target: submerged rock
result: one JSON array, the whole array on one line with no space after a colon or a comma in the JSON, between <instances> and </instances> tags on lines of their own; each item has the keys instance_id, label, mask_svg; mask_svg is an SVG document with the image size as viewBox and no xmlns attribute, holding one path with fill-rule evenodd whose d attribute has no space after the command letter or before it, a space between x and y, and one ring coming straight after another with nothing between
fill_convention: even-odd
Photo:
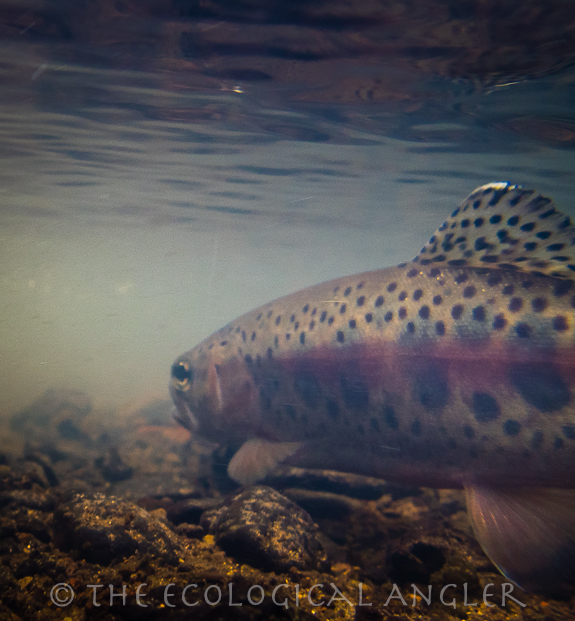
<instances>
[{"instance_id":1,"label":"submerged rock","mask_svg":"<svg viewBox=\"0 0 575 621\"><path fill-rule=\"evenodd\" d=\"M326 565L326 556L318 538L318 527L306 511L271 488L264 486L257 486L241 492L227 501L221 509L206 512L202 519L202 526L215 536L216 543L229 555L252 566L279 573L295 568L301 570L318 568Z\"/></svg>"},{"instance_id":2,"label":"submerged rock","mask_svg":"<svg viewBox=\"0 0 575 621\"><path fill-rule=\"evenodd\" d=\"M75 551L78 556L90 562L107 565L116 559L130 556L137 551L161 558L169 564L176 564L186 548L181 540L161 521L137 505L126 501L97 494L90 497L82 493L57 508L54 517L54 535L56 543L62 549Z\"/></svg>"}]
</instances>

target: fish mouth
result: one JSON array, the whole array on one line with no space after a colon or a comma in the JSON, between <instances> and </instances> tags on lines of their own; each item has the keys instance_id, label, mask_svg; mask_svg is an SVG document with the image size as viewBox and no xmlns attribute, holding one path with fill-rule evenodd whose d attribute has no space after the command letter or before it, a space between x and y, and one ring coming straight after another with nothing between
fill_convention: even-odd
<instances>
[{"instance_id":1,"label":"fish mouth","mask_svg":"<svg viewBox=\"0 0 575 621\"><path fill-rule=\"evenodd\" d=\"M170 394L175 406L175 411L173 412L173 416L177 423L178 423L193 433L197 432L199 425L198 419L195 416L190 409L186 401L182 397L180 393L171 385L169 387Z\"/></svg>"}]
</instances>

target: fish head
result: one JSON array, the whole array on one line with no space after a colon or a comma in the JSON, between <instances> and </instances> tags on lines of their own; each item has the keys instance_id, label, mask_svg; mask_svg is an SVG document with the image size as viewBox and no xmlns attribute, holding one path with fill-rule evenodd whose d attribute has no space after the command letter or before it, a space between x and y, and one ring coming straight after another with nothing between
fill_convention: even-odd
<instances>
[{"instance_id":1,"label":"fish head","mask_svg":"<svg viewBox=\"0 0 575 621\"><path fill-rule=\"evenodd\" d=\"M257 391L253 379L241 357L211 350L201 344L195 348L177 358L171 368L170 393L176 407L175 419L194 434L218 443L235 440L242 441L252 433L258 414L256 395Z\"/></svg>"}]
</instances>

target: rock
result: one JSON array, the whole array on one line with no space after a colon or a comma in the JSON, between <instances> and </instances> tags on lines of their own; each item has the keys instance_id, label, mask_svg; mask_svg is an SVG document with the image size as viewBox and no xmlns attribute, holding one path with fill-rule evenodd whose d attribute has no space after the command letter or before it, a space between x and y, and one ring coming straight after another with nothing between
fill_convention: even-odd
<instances>
[{"instance_id":1,"label":"rock","mask_svg":"<svg viewBox=\"0 0 575 621\"><path fill-rule=\"evenodd\" d=\"M56 544L63 550L73 550L81 557L90 562L106 565L116 559L130 556L137 552L161 558L174 566L185 552L185 544L166 525L136 504L114 498L107 498L100 494L89 496L81 494L56 508L54 519L54 536Z\"/></svg>"},{"instance_id":2,"label":"rock","mask_svg":"<svg viewBox=\"0 0 575 621\"><path fill-rule=\"evenodd\" d=\"M133 474L133 468L125 464L121 458L117 447L113 446L106 452L105 456L97 458L95 462L96 467L101 471L105 480L111 483L114 483L127 480L131 478Z\"/></svg>"},{"instance_id":3,"label":"rock","mask_svg":"<svg viewBox=\"0 0 575 621\"><path fill-rule=\"evenodd\" d=\"M346 518L355 510L362 507L362 502L358 500L343 495L326 492L304 490L300 489L288 489L283 491L286 497L295 502L309 513L316 520L324 519L337 520L342 520Z\"/></svg>"},{"instance_id":4,"label":"rock","mask_svg":"<svg viewBox=\"0 0 575 621\"><path fill-rule=\"evenodd\" d=\"M42 396L25 409L13 415L10 421L10 428L14 431L25 434L37 432L39 427L47 428L51 427L58 430L58 434L64 439L85 439L78 427L78 423L90 412L92 407L90 398L83 391L58 389L48 389Z\"/></svg>"},{"instance_id":5,"label":"rock","mask_svg":"<svg viewBox=\"0 0 575 621\"><path fill-rule=\"evenodd\" d=\"M309 515L297 505L271 488L264 486L257 486L241 492L227 501L222 508L209 514L201 525L214 535L217 544L229 555L252 566L279 573L295 568L301 570L326 566L326 556L318 538L318 528Z\"/></svg>"},{"instance_id":6,"label":"rock","mask_svg":"<svg viewBox=\"0 0 575 621\"><path fill-rule=\"evenodd\" d=\"M221 504L221 498L190 498L177 502L167 509L167 517L173 524L178 525L182 523L195 524L199 524L201 516L207 510Z\"/></svg>"},{"instance_id":7,"label":"rock","mask_svg":"<svg viewBox=\"0 0 575 621\"><path fill-rule=\"evenodd\" d=\"M288 488L295 488L325 492L366 500L375 500L386 494L391 494L394 499L420 494L419 488L413 486L409 487L387 482L377 478L347 473L317 469L311 470L293 467L282 466L265 479L275 488L283 489Z\"/></svg>"}]
</instances>

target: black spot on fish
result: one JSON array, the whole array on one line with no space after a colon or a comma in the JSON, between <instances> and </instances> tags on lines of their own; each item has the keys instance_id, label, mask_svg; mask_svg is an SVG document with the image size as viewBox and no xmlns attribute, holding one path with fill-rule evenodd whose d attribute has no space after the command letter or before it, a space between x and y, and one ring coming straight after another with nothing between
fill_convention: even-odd
<instances>
[{"instance_id":1,"label":"black spot on fish","mask_svg":"<svg viewBox=\"0 0 575 621\"><path fill-rule=\"evenodd\" d=\"M405 307L400 307L398 311L398 317L401 319L405 319L407 315L407 311Z\"/></svg>"},{"instance_id":2,"label":"black spot on fish","mask_svg":"<svg viewBox=\"0 0 575 621\"><path fill-rule=\"evenodd\" d=\"M494 317L493 326L494 330L500 330L506 327L507 321L504 315L503 314L499 314Z\"/></svg>"},{"instance_id":3,"label":"black spot on fish","mask_svg":"<svg viewBox=\"0 0 575 621\"><path fill-rule=\"evenodd\" d=\"M337 333L336 337L338 342L343 343L345 340L345 336L343 331L337 331Z\"/></svg>"},{"instance_id":4,"label":"black spot on fish","mask_svg":"<svg viewBox=\"0 0 575 621\"><path fill-rule=\"evenodd\" d=\"M466 438L471 439L475 438L475 432L473 428L469 425L465 425L463 428L463 432Z\"/></svg>"},{"instance_id":5,"label":"black spot on fish","mask_svg":"<svg viewBox=\"0 0 575 621\"><path fill-rule=\"evenodd\" d=\"M369 390L364 380L358 376L343 374L340 380L340 386L343 399L346 406L350 409L360 411L366 410L369 403Z\"/></svg>"},{"instance_id":6,"label":"black spot on fish","mask_svg":"<svg viewBox=\"0 0 575 621\"><path fill-rule=\"evenodd\" d=\"M512 295L514 291L514 285L505 285L502 290L502 294L505 295Z\"/></svg>"},{"instance_id":7,"label":"black spot on fish","mask_svg":"<svg viewBox=\"0 0 575 621\"><path fill-rule=\"evenodd\" d=\"M298 331L297 330L299 329L299 325L300 325L299 321L296 321L294 325L294 330Z\"/></svg>"},{"instance_id":8,"label":"black spot on fish","mask_svg":"<svg viewBox=\"0 0 575 621\"><path fill-rule=\"evenodd\" d=\"M360 307L364 305L365 301L365 296L360 296L356 301L357 306Z\"/></svg>"},{"instance_id":9,"label":"black spot on fish","mask_svg":"<svg viewBox=\"0 0 575 621\"><path fill-rule=\"evenodd\" d=\"M433 304L436 305L436 306L441 304L442 302L442 297L439 295L435 295L433 299Z\"/></svg>"},{"instance_id":10,"label":"black spot on fish","mask_svg":"<svg viewBox=\"0 0 575 621\"><path fill-rule=\"evenodd\" d=\"M250 354L246 354L244 358L246 364L251 365L253 361L252 357Z\"/></svg>"},{"instance_id":11,"label":"black spot on fish","mask_svg":"<svg viewBox=\"0 0 575 621\"><path fill-rule=\"evenodd\" d=\"M408 271L406 275L408 278L412 278L416 276L418 274L418 270L416 269L412 269Z\"/></svg>"},{"instance_id":12,"label":"black spot on fish","mask_svg":"<svg viewBox=\"0 0 575 621\"><path fill-rule=\"evenodd\" d=\"M553 290L553 295L556 297L561 297L567 294L573 287L573 281L569 280L559 280L556 284Z\"/></svg>"},{"instance_id":13,"label":"black spot on fish","mask_svg":"<svg viewBox=\"0 0 575 621\"><path fill-rule=\"evenodd\" d=\"M553 412L564 408L570 401L569 389L554 366L548 363L518 363L511 367L509 377L512 385L526 402L542 412Z\"/></svg>"},{"instance_id":14,"label":"black spot on fish","mask_svg":"<svg viewBox=\"0 0 575 621\"><path fill-rule=\"evenodd\" d=\"M541 239L547 239L553 234L549 231L541 231L537 233L536 232L536 237L540 238Z\"/></svg>"},{"instance_id":15,"label":"black spot on fish","mask_svg":"<svg viewBox=\"0 0 575 621\"><path fill-rule=\"evenodd\" d=\"M224 346L228 344L228 342L229 341L225 340L220 342L220 346Z\"/></svg>"},{"instance_id":16,"label":"black spot on fish","mask_svg":"<svg viewBox=\"0 0 575 621\"><path fill-rule=\"evenodd\" d=\"M563 433L566 438L571 440L575 439L575 426L573 425L566 425L562 427L562 429Z\"/></svg>"},{"instance_id":17,"label":"black spot on fish","mask_svg":"<svg viewBox=\"0 0 575 621\"><path fill-rule=\"evenodd\" d=\"M511 217L507 220L507 224L510 226L515 226L519 221L520 217L516 215Z\"/></svg>"},{"instance_id":18,"label":"black spot on fish","mask_svg":"<svg viewBox=\"0 0 575 621\"><path fill-rule=\"evenodd\" d=\"M276 318L275 323L277 325L279 325L281 321L281 317L279 314ZM244 334L243 332L242 335Z\"/></svg>"},{"instance_id":19,"label":"black spot on fish","mask_svg":"<svg viewBox=\"0 0 575 621\"><path fill-rule=\"evenodd\" d=\"M414 301L418 301L422 296L423 295L423 291L421 289L417 289L413 294L413 299Z\"/></svg>"},{"instance_id":20,"label":"black spot on fish","mask_svg":"<svg viewBox=\"0 0 575 621\"><path fill-rule=\"evenodd\" d=\"M295 391L302 399L306 406L313 408L317 407L321 397L321 388L311 368L307 365L305 365L296 370L294 378L294 387Z\"/></svg>"},{"instance_id":21,"label":"black spot on fish","mask_svg":"<svg viewBox=\"0 0 575 621\"><path fill-rule=\"evenodd\" d=\"M474 320L482 322L485 321L485 310L483 306L478 306L473 309L472 314Z\"/></svg>"},{"instance_id":22,"label":"black spot on fish","mask_svg":"<svg viewBox=\"0 0 575 621\"><path fill-rule=\"evenodd\" d=\"M384 301L384 297L379 295L375 301L375 307L380 307L383 305Z\"/></svg>"},{"instance_id":23,"label":"black spot on fish","mask_svg":"<svg viewBox=\"0 0 575 621\"><path fill-rule=\"evenodd\" d=\"M461 284L468 280L468 275L466 272L462 272L458 274L457 274L455 278L455 282L458 284Z\"/></svg>"},{"instance_id":24,"label":"black spot on fish","mask_svg":"<svg viewBox=\"0 0 575 621\"><path fill-rule=\"evenodd\" d=\"M290 333L286 333L285 337L288 342L291 338L291 334Z\"/></svg>"},{"instance_id":25,"label":"black spot on fish","mask_svg":"<svg viewBox=\"0 0 575 621\"><path fill-rule=\"evenodd\" d=\"M385 314L384 319L385 322L389 322L391 321L393 317L393 313L390 311L389 311Z\"/></svg>"},{"instance_id":26,"label":"black spot on fish","mask_svg":"<svg viewBox=\"0 0 575 621\"><path fill-rule=\"evenodd\" d=\"M324 322L327 316L327 312L323 310L320 316L320 322Z\"/></svg>"},{"instance_id":27,"label":"black spot on fish","mask_svg":"<svg viewBox=\"0 0 575 621\"><path fill-rule=\"evenodd\" d=\"M470 220L468 219L463 219L461 222L461 226L462 228L466 228L470 226Z\"/></svg>"},{"instance_id":28,"label":"black spot on fish","mask_svg":"<svg viewBox=\"0 0 575 621\"><path fill-rule=\"evenodd\" d=\"M389 292L394 292L397 287L397 283L393 282L388 285L387 290Z\"/></svg>"},{"instance_id":29,"label":"black spot on fish","mask_svg":"<svg viewBox=\"0 0 575 621\"><path fill-rule=\"evenodd\" d=\"M295 314L292 314L290 317L290 322L292 322L292 324L295 320Z\"/></svg>"},{"instance_id":30,"label":"black spot on fish","mask_svg":"<svg viewBox=\"0 0 575 621\"><path fill-rule=\"evenodd\" d=\"M428 319L430 314L430 312L429 307L425 305L426 306L422 306L419 310L419 316L423 319Z\"/></svg>"},{"instance_id":31,"label":"black spot on fish","mask_svg":"<svg viewBox=\"0 0 575 621\"><path fill-rule=\"evenodd\" d=\"M304 345L305 343L305 332L301 332L300 335L299 339L301 344Z\"/></svg>"},{"instance_id":32,"label":"black spot on fish","mask_svg":"<svg viewBox=\"0 0 575 621\"><path fill-rule=\"evenodd\" d=\"M391 429L397 429L399 425L396 417L394 408L391 406L385 406L383 412L385 422L387 427Z\"/></svg>"},{"instance_id":33,"label":"black spot on fish","mask_svg":"<svg viewBox=\"0 0 575 621\"><path fill-rule=\"evenodd\" d=\"M267 351L267 355L268 359L272 359L273 357L273 352L272 348L268 348Z\"/></svg>"},{"instance_id":34,"label":"black spot on fish","mask_svg":"<svg viewBox=\"0 0 575 621\"><path fill-rule=\"evenodd\" d=\"M496 214L491 217L489 221L491 225L492 224L497 224L501 222L502 218L502 216L498 214Z\"/></svg>"},{"instance_id":35,"label":"black spot on fish","mask_svg":"<svg viewBox=\"0 0 575 621\"><path fill-rule=\"evenodd\" d=\"M416 420L412 423L411 428L411 433L415 435L421 435L421 422L418 420Z\"/></svg>"},{"instance_id":36,"label":"black spot on fish","mask_svg":"<svg viewBox=\"0 0 575 621\"><path fill-rule=\"evenodd\" d=\"M530 444L531 448L535 450L539 449L542 445L544 440L544 433L539 430L535 430L532 436Z\"/></svg>"},{"instance_id":37,"label":"black spot on fish","mask_svg":"<svg viewBox=\"0 0 575 621\"><path fill-rule=\"evenodd\" d=\"M447 375L442 367L435 364L422 364L414 370L413 381L413 386L415 394L421 404L428 410L441 410L447 404L449 397L449 389Z\"/></svg>"},{"instance_id":38,"label":"black spot on fish","mask_svg":"<svg viewBox=\"0 0 575 621\"><path fill-rule=\"evenodd\" d=\"M342 304L340 308L340 314L342 314L346 312L346 308L347 308L346 304Z\"/></svg>"},{"instance_id":39,"label":"black spot on fish","mask_svg":"<svg viewBox=\"0 0 575 621\"><path fill-rule=\"evenodd\" d=\"M493 248L494 246L486 241L484 237L481 237L477 238L474 245L474 249L477 251L488 250Z\"/></svg>"},{"instance_id":40,"label":"black spot on fish","mask_svg":"<svg viewBox=\"0 0 575 621\"><path fill-rule=\"evenodd\" d=\"M315 321L313 320L312 320L309 325L309 329L310 331L314 329L315 325Z\"/></svg>"},{"instance_id":41,"label":"black spot on fish","mask_svg":"<svg viewBox=\"0 0 575 621\"><path fill-rule=\"evenodd\" d=\"M477 421L482 423L492 421L498 418L501 412L497 400L490 394L482 392L474 392L472 398L472 410Z\"/></svg>"},{"instance_id":42,"label":"black spot on fish","mask_svg":"<svg viewBox=\"0 0 575 621\"><path fill-rule=\"evenodd\" d=\"M406 291L401 291L398 297L399 302L400 301L404 301L407 297L407 295Z\"/></svg>"},{"instance_id":43,"label":"black spot on fish","mask_svg":"<svg viewBox=\"0 0 575 621\"><path fill-rule=\"evenodd\" d=\"M302 311L303 313L307 313L309 309L309 304L307 304L303 307Z\"/></svg>"},{"instance_id":44,"label":"black spot on fish","mask_svg":"<svg viewBox=\"0 0 575 621\"><path fill-rule=\"evenodd\" d=\"M370 426L372 430L378 433L380 432L380 428L379 423L377 419L372 417L370 420Z\"/></svg>"},{"instance_id":45,"label":"black spot on fish","mask_svg":"<svg viewBox=\"0 0 575 621\"><path fill-rule=\"evenodd\" d=\"M508 436L514 436L518 435L521 429L521 425L518 421L509 419L503 424L503 433Z\"/></svg>"},{"instance_id":46,"label":"black spot on fish","mask_svg":"<svg viewBox=\"0 0 575 621\"><path fill-rule=\"evenodd\" d=\"M531 301L532 308L534 312L543 312L548 305L548 302L546 298L536 298Z\"/></svg>"},{"instance_id":47,"label":"black spot on fish","mask_svg":"<svg viewBox=\"0 0 575 621\"><path fill-rule=\"evenodd\" d=\"M564 444L564 442L562 438L556 437L553 444L554 444L554 448L559 449L563 448Z\"/></svg>"},{"instance_id":48,"label":"black spot on fish","mask_svg":"<svg viewBox=\"0 0 575 621\"><path fill-rule=\"evenodd\" d=\"M364 284L363 280L362 282L358 283L356 287L357 290L359 290L363 288ZM397 267L403 267L407 264L401 264Z\"/></svg>"},{"instance_id":49,"label":"black spot on fish","mask_svg":"<svg viewBox=\"0 0 575 621\"><path fill-rule=\"evenodd\" d=\"M528 338L531 336L532 330L529 324L524 323L520 323L515 326L515 330L518 337L523 338Z\"/></svg>"},{"instance_id":50,"label":"black spot on fish","mask_svg":"<svg viewBox=\"0 0 575 621\"><path fill-rule=\"evenodd\" d=\"M334 322L334 317L332 316L330 316L328 320L328 325L332 325Z\"/></svg>"},{"instance_id":51,"label":"black spot on fish","mask_svg":"<svg viewBox=\"0 0 575 621\"><path fill-rule=\"evenodd\" d=\"M546 249L551 252L556 252L561 250L564 248L565 244L561 243L553 243L555 244L547 245Z\"/></svg>"},{"instance_id":52,"label":"black spot on fish","mask_svg":"<svg viewBox=\"0 0 575 621\"><path fill-rule=\"evenodd\" d=\"M355 319L351 319L349 322L349 327L352 329L356 328L356 321Z\"/></svg>"},{"instance_id":53,"label":"black spot on fish","mask_svg":"<svg viewBox=\"0 0 575 621\"><path fill-rule=\"evenodd\" d=\"M340 411L339 405L336 401L332 399L328 399L326 402L326 408L328 416L335 421L339 417Z\"/></svg>"},{"instance_id":54,"label":"black spot on fish","mask_svg":"<svg viewBox=\"0 0 575 621\"><path fill-rule=\"evenodd\" d=\"M242 331L242 338L243 342L247 342L246 341L247 336L245 331Z\"/></svg>"},{"instance_id":55,"label":"black spot on fish","mask_svg":"<svg viewBox=\"0 0 575 621\"><path fill-rule=\"evenodd\" d=\"M279 338L277 334L274 338L274 344L276 348L279 346Z\"/></svg>"},{"instance_id":56,"label":"black spot on fish","mask_svg":"<svg viewBox=\"0 0 575 621\"><path fill-rule=\"evenodd\" d=\"M350 295L352 289L351 287L347 287L344 291L344 296L346 296L346 297Z\"/></svg>"},{"instance_id":57,"label":"black spot on fish","mask_svg":"<svg viewBox=\"0 0 575 621\"><path fill-rule=\"evenodd\" d=\"M474 226L477 228L481 227L484 223L484 218L476 218L474 222Z\"/></svg>"},{"instance_id":58,"label":"black spot on fish","mask_svg":"<svg viewBox=\"0 0 575 621\"><path fill-rule=\"evenodd\" d=\"M528 242L524 244L524 246L525 250L530 251L534 251L537 247L537 242Z\"/></svg>"},{"instance_id":59,"label":"black spot on fish","mask_svg":"<svg viewBox=\"0 0 575 621\"><path fill-rule=\"evenodd\" d=\"M531 222L530 222L521 226L520 229L521 230L525 232L530 232L535 228L536 224L537 223Z\"/></svg>"},{"instance_id":60,"label":"black spot on fish","mask_svg":"<svg viewBox=\"0 0 575 621\"><path fill-rule=\"evenodd\" d=\"M463 314L464 308L462 305L456 305L452 307L451 314L453 318L453 319L457 320L461 318L462 314Z\"/></svg>"},{"instance_id":61,"label":"black spot on fish","mask_svg":"<svg viewBox=\"0 0 575 621\"><path fill-rule=\"evenodd\" d=\"M443 322L442 321L438 321L435 325L436 334L442 337L445 333L445 326Z\"/></svg>"},{"instance_id":62,"label":"black spot on fish","mask_svg":"<svg viewBox=\"0 0 575 621\"><path fill-rule=\"evenodd\" d=\"M415 331L415 324L412 322L408 322L406 326L407 331L408 333L413 334Z\"/></svg>"},{"instance_id":63,"label":"black spot on fish","mask_svg":"<svg viewBox=\"0 0 575 621\"><path fill-rule=\"evenodd\" d=\"M553 318L553 329L557 331L564 331L568 330L568 326L567 319L563 316L558 315Z\"/></svg>"},{"instance_id":64,"label":"black spot on fish","mask_svg":"<svg viewBox=\"0 0 575 621\"><path fill-rule=\"evenodd\" d=\"M464 289L463 293L463 297L466 298L472 298L475 296L476 292L476 288L473 286L469 286Z\"/></svg>"},{"instance_id":65,"label":"black spot on fish","mask_svg":"<svg viewBox=\"0 0 575 621\"><path fill-rule=\"evenodd\" d=\"M523 301L522 298L517 297L513 297L510 301L508 306L508 310L512 312L516 312L520 311L523 305Z\"/></svg>"},{"instance_id":66,"label":"black spot on fish","mask_svg":"<svg viewBox=\"0 0 575 621\"><path fill-rule=\"evenodd\" d=\"M368 323L372 322L373 318L373 317L372 313L367 313L365 316L365 321Z\"/></svg>"}]
</instances>

